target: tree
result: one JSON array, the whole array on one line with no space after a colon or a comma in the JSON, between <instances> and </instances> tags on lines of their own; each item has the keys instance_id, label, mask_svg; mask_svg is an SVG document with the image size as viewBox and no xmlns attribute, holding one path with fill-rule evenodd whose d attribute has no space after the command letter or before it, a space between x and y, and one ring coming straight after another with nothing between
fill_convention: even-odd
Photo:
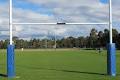
<instances>
[{"instance_id":1,"label":"tree","mask_svg":"<svg viewBox=\"0 0 120 80\"><path fill-rule=\"evenodd\" d=\"M97 41L97 37L98 38L97 34L97 30L94 28L93 28L90 33L90 46L93 48L95 48L97 44L96 45Z\"/></svg>"},{"instance_id":2,"label":"tree","mask_svg":"<svg viewBox=\"0 0 120 80\"><path fill-rule=\"evenodd\" d=\"M98 36L98 47L103 47L104 46L103 42L104 44L103 35L104 33L101 31L99 31Z\"/></svg>"},{"instance_id":3,"label":"tree","mask_svg":"<svg viewBox=\"0 0 120 80\"><path fill-rule=\"evenodd\" d=\"M78 44L80 48L83 48L85 45L85 41L84 37L78 37L78 41L79 40L77 44L76 42L76 46Z\"/></svg>"},{"instance_id":4,"label":"tree","mask_svg":"<svg viewBox=\"0 0 120 80\"><path fill-rule=\"evenodd\" d=\"M57 39L56 43L57 41L57 47L60 48L71 48L75 47L80 48L93 48L102 47L106 47L107 43L109 43L109 31L108 29L104 29L104 31L102 31L96 32L98 31L94 28L92 29L91 30L90 35L86 37L84 36L80 36L76 38L77 37L69 36L65 38L59 39ZM13 39L15 46L17 49L24 48L36 48L34 49L39 48L46 48L46 43L47 45L47 48L53 48L54 44L54 37L53 37L49 39L35 39L27 40L19 39L19 37L15 36L14 35ZM116 30L118 29L113 29L113 42L116 43L118 49L120 49L120 33ZM8 43L9 45L9 40L1 40L0 43L0 48L3 49L7 48ZM45 42L47 41L47 43ZM99 34L96 34L97 33Z\"/></svg>"},{"instance_id":5,"label":"tree","mask_svg":"<svg viewBox=\"0 0 120 80\"><path fill-rule=\"evenodd\" d=\"M109 30L108 29L104 29L103 40L103 46L106 47L106 46L109 42Z\"/></svg>"},{"instance_id":6,"label":"tree","mask_svg":"<svg viewBox=\"0 0 120 80\"><path fill-rule=\"evenodd\" d=\"M113 35L112 33L113 37L113 41L115 44L117 40L119 35L118 31L116 29L112 29Z\"/></svg>"}]
</instances>

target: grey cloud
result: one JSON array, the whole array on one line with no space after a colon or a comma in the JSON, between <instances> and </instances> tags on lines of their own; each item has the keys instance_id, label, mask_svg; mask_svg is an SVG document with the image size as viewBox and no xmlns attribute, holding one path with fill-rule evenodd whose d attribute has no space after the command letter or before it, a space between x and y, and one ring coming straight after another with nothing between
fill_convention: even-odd
<instances>
[{"instance_id":1,"label":"grey cloud","mask_svg":"<svg viewBox=\"0 0 120 80\"><path fill-rule=\"evenodd\" d=\"M50 13L51 11L53 15L44 14L39 12L34 11L29 9L30 10L19 8L15 8L14 6L13 13L14 16L13 21L16 22L60 22L64 21L67 22L103 22L108 20L108 5L104 4L100 4L99 1L100 0L20 0L23 1L27 1L36 5L42 5L49 9L48 14L50 10ZM23 38L28 38L39 37L47 35L48 32L46 31L50 31L53 36L56 29L54 28L58 26L46 26L42 25L37 26L33 25L15 25L14 28L14 35ZM90 25L89 27L85 25L86 26L78 26L74 25L73 27L60 26L60 30L59 28L56 32L57 36L70 36L89 35L89 33L90 29L94 27L98 29L99 30L103 30L104 28L108 28L108 26L102 26L94 25L96 26ZM6 5L0 5L0 23L2 24L7 23L8 25L8 9L7 11L8 6ZM120 15L118 3L120 3L120 1L119 0L115 0L113 3L113 18L115 22L116 20L118 24L120 20ZM8 27L2 26L0 26L2 32L3 29L2 35L8 34L8 31L3 31L8 29ZM116 27L113 27L119 29L118 25L113 25ZM96 27L97 26L99 27Z\"/></svg>"}]
</instances>

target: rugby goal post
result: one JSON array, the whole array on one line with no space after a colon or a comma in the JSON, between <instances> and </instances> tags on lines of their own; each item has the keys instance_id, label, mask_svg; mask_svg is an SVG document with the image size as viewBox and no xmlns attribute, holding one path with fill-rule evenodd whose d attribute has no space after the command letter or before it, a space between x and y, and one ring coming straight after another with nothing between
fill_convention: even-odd
<instances>
[{"instance_id":1,"label":"rugby goal post","mask_svg":"<svg viewBox=\"0 0 120 80\"><path fill-rule=\"evenodd\" d=\"M109 34L110 38L109 41L110 41L107 47L108 47L107 60L107 74L112 76L116 76L116 58L115 54L116 52L115 43L113 43L112 30L112 0L109 0L109 22L107 23L13 23L13 19L11 18L13 18L12 9L13 8L12 4L12 0L9 0L9 28L10 32L9 30L10 36L10 42L7 49L7 73L8 77L15 77L15 63L14 56L15 58L14 53L15 55L14 48L15 48L13 42L12 38L13 36L13 31L12 33L13 25L109 25L110 35Z\"/></svg>"}]
</instances>

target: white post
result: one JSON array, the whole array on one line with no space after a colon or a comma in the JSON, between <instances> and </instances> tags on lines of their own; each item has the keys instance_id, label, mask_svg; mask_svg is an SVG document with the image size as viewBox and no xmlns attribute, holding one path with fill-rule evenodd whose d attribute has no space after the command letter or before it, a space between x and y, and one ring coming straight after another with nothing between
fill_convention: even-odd
<instances>
[{"instance_id":1,"label":"white post","mask_svg":"<svg viewBox=\"0 0 120 80\"><path fill-rule=\"evenodd\" d=\"M9 31L10 35L10 45L12 45L12 26L13 28L12 19L12 0L10 0L9 7L9 17L10 15L9 19L9 23L10 33Z\"/></svg>"},{"instance_id":2,"label":"white post","mask_svg":"<svg viewBox=\"0 0 120 80\"><path fill-rule=\"evenodd\" d=\"M109 23L110 35L110 44L114 43L113 42L112 31L112 0L109 0Z\"/></svg>"}]
</instances>

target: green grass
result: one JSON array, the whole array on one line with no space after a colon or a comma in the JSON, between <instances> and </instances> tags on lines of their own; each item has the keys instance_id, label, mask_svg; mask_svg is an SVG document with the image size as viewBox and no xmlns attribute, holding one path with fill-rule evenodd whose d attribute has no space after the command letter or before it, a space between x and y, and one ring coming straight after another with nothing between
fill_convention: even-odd
<instances>
[{"instance_id":1,"label":"green grass","mask_svg":"<svg viewBox=\"0 0 120 80\"><path fill-rule=\"evenodd\" d=\"M117 51L117 76L115 77L111 77L107 75L106 74L106 51L105 51L101 54L97 54L97 52L92 50L59 50L55 51L53 50L49 51L29 50L31 51L27 50L22 52L22 51L17 50L15 55L16 69L16 76L20 78L18 78L8 79L11 80L119 80L120 78L120 51ZM0 50L0 74L6 74L6 55L4 50ZM8 80L7 78L0 76L0 80Z\"/></svg>"}]
</instances>

